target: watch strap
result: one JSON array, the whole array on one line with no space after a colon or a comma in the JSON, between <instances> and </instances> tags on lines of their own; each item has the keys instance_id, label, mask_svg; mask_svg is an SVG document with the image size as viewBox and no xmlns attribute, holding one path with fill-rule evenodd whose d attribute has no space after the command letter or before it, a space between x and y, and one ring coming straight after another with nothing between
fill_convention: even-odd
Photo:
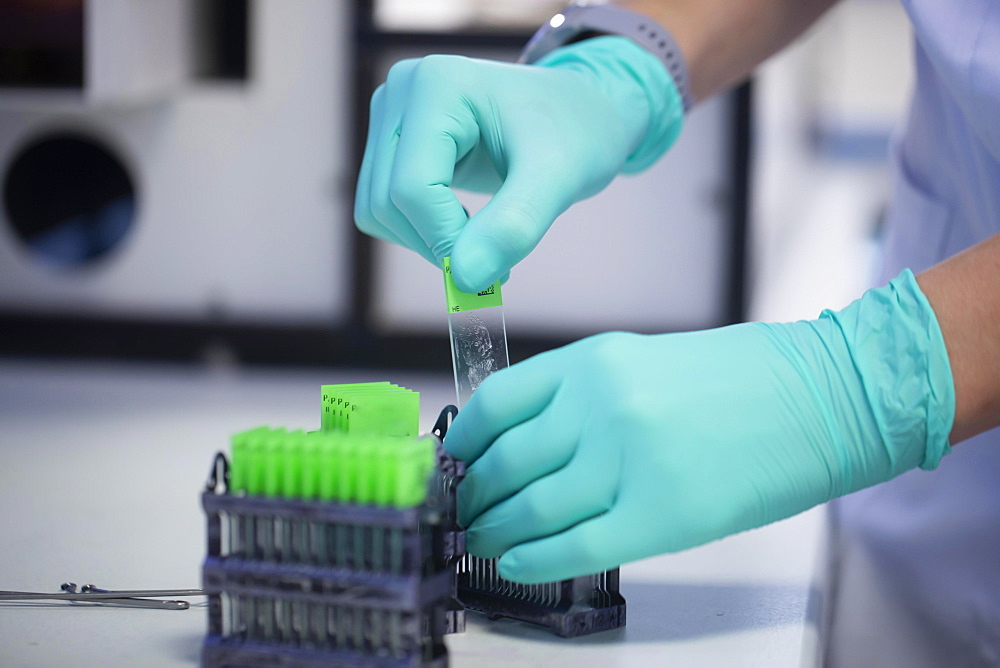
<instances>
[{"instance_id":1,"label":"watch strap","mask_svg":"<svg viewBox=\"0 0 1000 668\"><path fill-rule=\"evenodd\" d=\"M519 62L530 64L535 62L558 47L571 43L583 35L590 33L617 35L629 38L658 58L665 66L682 98L685 112L693 105L690 89L687 67L676 41L669 31L646 15L623 8L601 4L574 3L568 6L539 29L523 49Z\"/></svg>"}]
</instances>

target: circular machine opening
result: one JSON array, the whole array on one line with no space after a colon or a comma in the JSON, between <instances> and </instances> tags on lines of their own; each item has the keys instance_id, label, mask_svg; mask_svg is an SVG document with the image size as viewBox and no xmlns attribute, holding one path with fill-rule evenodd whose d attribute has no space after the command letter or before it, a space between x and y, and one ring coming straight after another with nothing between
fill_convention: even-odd
<instances>
[{"instance_id":1,"label":"circular machine opening","mask_svg":"<svg viewBox=\"0 0 1000 668\"><path fill-rule=\"evenodd\" d=\"M133 225L136 215L136 196L133 181L122 162L109 148L93 138L78 134L61 132L38 138L21 149L9 163L3 183L3 197L9 225L34 256L50 264L67 267L86 265L105 256L119 245Z\"/></svg>"}]
</instances>

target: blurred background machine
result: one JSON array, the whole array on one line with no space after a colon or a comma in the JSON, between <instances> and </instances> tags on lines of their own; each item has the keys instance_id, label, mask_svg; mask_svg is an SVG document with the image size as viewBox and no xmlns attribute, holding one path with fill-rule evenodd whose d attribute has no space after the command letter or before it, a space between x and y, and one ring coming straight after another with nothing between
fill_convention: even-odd
<instances>
[{"instance_id":1,"label":"blurred background machine","mask_svg":"<svg viewBox=\"0 0 1000 668\"><path fill-rule=\"evenodd\" d=\"M368 99L393 62L401 58L441 52L513 60L532 31L561 5L541 0L499 4L458 0L429 2L226 0L131 2L127 0L11 0L0 11L0 353L199 359L449 367L440 271L411 253L361 236L352 225L353 188L367 128ZM606 329L668 331L720 325L742 319L749 118L748 89L705 104L691 116L683 138L666 159L639 177L619 179L600 197L579 204L561 218L538 250L515 270L506 287L513 359ZM485 200L469 195L465 204L474 212Z\"/></svg>"}]
</instances>

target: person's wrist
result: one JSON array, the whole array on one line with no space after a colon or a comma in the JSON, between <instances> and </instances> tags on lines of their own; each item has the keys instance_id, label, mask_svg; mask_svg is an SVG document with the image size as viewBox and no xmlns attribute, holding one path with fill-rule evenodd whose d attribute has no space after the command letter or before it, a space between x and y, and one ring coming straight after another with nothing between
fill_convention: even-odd
<instances>
[{"instance_id":1,"label":"person's wrist","mask_svg":"<svg viewBox=\"0 0 1000 668\"><path fill-rule=\"evenodd\" d=\"M933 310L910 270L905 270L886 286L866 292L864 296L838 312L825 311L819 320L829 322L836 337L843 337L876 431L868 435L871 442L855 444L846 439L848 448L882 448L889 467L884 480L914 468L933 469L950 450L949 435L954 420L955 394L951 371L942 333ZM860 474L852 486L856 489L882 481Z\"/></svg>"},{"instance_id":2,"label":"person's wrist","mask_svg":"<svg viewBox=\"0 0 1000 668\"><path fill-rule=\"evenodd\" d=\"M886 481L914 468L933 469L950 450L948 436L954 416L954 388L943 339L934 313L910 272L905 271L883 288L872 289L840 311L825 310L818 319L791 323L750 323L762 328L776 353L772 367L783 375L797 422L806 430L800 442L804 452L813 452L824 462L826 476L816 480L814 504Z\"/></svg>"},{"instance_id":3,"label":"person's wrist","mask_svg":"<svg viewBox=\"0 0 1000 668\"><path fill-rule=\"evenodd\" d=\"M543 67L568 68L593 73L609 100L618 107L622 118L629 126L634 139L622 171L626 173L636 173L649 167L674 144L683 127L684 113L683 100L670 74L657 58L628 38L619 36L603 36L588 39L556 49L539 59L534 65Z\"/></svg>"}]
</instances>

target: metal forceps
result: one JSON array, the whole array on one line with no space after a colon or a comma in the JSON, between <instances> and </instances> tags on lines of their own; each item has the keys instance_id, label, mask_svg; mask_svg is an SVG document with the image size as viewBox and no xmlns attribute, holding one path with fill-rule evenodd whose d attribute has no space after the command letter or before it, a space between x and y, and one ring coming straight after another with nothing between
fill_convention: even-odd
<instances>
[{"instance_id":1,"label":"metal forceps","mask_svg":"<svg viewBox=\"0 0 1000 668\"><path fill-rule=\"evenodd\" d=\"M203 589L150 590L108 590L99 588L91 584L84 585L78 592L76 583L66 582L61 585L61 593L6 591L0 590L0 601L63 600L73 602L84 602L123 607L171 610L184 610L190 607L188 601L178 600L154 600L158 597L206 595Z\"/></svg>"}]
</instances>

